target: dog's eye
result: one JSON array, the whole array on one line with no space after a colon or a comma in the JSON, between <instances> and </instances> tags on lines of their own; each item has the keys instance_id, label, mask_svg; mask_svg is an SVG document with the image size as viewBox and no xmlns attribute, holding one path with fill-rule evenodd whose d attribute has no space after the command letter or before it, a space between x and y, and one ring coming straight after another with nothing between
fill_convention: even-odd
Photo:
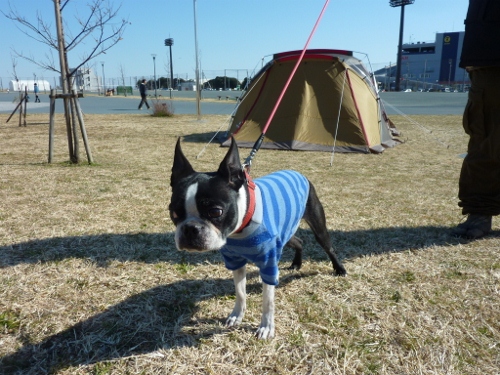
<instances>
[{"instance_id":1,"label":"dog's eye","mask_svg":"<svg viewBox=\"0 0 500 375\"><path fill-rule=\"evenodd\" d=\"M208 214L210 218L217 218L223 215L223 210L219 208L211 208L208 212Z\"/></svg>"}]
</instances>

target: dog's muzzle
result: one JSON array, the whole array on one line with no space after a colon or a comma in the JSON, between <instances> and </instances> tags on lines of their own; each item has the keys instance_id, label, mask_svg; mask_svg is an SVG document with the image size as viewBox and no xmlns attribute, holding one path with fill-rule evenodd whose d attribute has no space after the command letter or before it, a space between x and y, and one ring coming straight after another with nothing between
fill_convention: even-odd
<instances>
[{"instance_id":1,"label":"dog's muzzle","mask_svg":"<svg viewBox=\"0 0 500 375\"><path fill-rule=\"evenodd\" d=\"M195 252L201 252L217 250L221 248L224 244L218 233L211 228L204 222L197 220L189 220L179 225L177 229L175 238L177 247L179 250L183 250Z\"/></svg>"}]
</instances>

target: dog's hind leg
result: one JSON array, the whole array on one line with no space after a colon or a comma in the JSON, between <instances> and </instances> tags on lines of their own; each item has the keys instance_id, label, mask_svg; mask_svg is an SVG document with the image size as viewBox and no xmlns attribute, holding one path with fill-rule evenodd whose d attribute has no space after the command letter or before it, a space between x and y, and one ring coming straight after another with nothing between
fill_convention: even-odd
<instances>
[{"instance_id":1,"label":"dog's hind leg","mask_svg":"<svg viewBox=\"0 0 500 375\"><path fill-rule=\"evenodd\" d=\"M316 193L314 186L309 182L310 186L309 195L303 219L304 218L313 232L317 241L322 247L327 254L331 261L334 269L338 275L346 275L346 270L337 258L332 247L331 240L326 227L326 220L323 207Z\"/></svg>"},{"instance_id":2,"label":"dog's hind leg","mask_svg":"<svg viewBox=\"0 0 500 375\"><path fill-rule=\"evenodd\" d=\"M286 246L290 247L295 250L295 255L291 265L288 269L291 270L296 269L294 270L298 270L301 268L302 262L302 240L296 236L292 236L292 238L287 242Z\"/></svg>"},{"instance_id":3,"label":"dog's hind leg","mask_svg":"<svg viewBox=\"0 0 500 375\"><path fill-rule=\"evenodd\" d=\"M242 321L245 314L246 308L246 266L245 266L233 271L233 276L235 288L236 300L234 308L231 314L226 321L226 326L231 327L239 325Z\"/></svg>"}]
</instances>

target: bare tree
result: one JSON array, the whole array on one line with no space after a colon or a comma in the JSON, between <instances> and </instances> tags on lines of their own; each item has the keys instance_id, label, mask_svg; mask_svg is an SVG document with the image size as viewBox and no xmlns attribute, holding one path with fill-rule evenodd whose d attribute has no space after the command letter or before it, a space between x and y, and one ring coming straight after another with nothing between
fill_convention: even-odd
<instances>
[{"instance_id":1,"label":"bare tree","mask_svg":"<svg viewBox=\"0 0 500 375\"><path fill-rule=\"evenodd\" d=\"M12 75L16 81L17 82L19 81L17 73L17 63L18 65L17 59L13 56L11 56L12 69Z\"/></svg>"},{"instance_id":2,"label":"bare tree","mask_svg":"<svg viewBox=\"0 0 500 375\"><path fill-rule=\"evenodd\" d=\"M125 84L125 75L124 71L123 66L124 65L120 64L120 72L122 80L122 84L124 92L124 95L126 98L127 94L127 90Z\"/></svg>"},{"instance_id":3,"label":"bare tree","mask_svg":"<svg viewBox=\"0 0 500 375\"><path fill-rule=\"evenodd\" d=\"M109 0L94 0L88 5L89 13L85 18L78 16L74 17L79 28L76 32L69 30L68 25L64 23L65 30L64 35L66 42L64 48L66 54L77 47L86 39L93 39L93 47L82 55L78 64L68 73L73 76L78 69L96 57L106 52L121 40L126 27L130 23L124 19L116 21L120 7L114 9ZM10 13L3 13L7 18L18 23L18 29L30 38L47 45L54 50L59 51L59 43L57 31L51 22L44 20L38 12L34 22L29 20L9 4L10 8ZM16 55L33 63L46 70L62 73L61 69L56 65L52 49L45 56L45 61L41 61L33 56L14 50ZM59 5L59 10L62 19L63 10L72 0L48 0Z\"/></svg>"},{"instance_id":4,"label":"bare tree","mask_svg":"<svg viewBox=\"0 0 500 375\"><path fill-rule=\"evenodd\" d=\"M70 159L72 163L79 163L77 126L76 121L82 117L79 111L78 97L72 92L74 76L80 68L99 55L103 54L121 40L128 21L124 19L116 23L120 7L114 9L108 0L92 0L88 5L88 13L86 17L75 16L78 30L70 30L67 24L63 22L62 13L71 0L51 0L54 4L56 27L46 20L38 13L34 22L31 21L10 6L10 13L3 13L8 19L17 22L18 28L29 37L47 45L52 49L45 55L46 61L36 60L33 55L28 56L22 53L14 51L17 56L27 60L45 69L60 73L63 93L65 115ZM68 53L88 39L92 40L92 46L89 51L84 53L79 62L71 70L68 64ZM79 121L86 148L89 162L91 162L90 150L87 143L83 120ZM52 50L58 51L59 59L59 67L56 66Z\"/></svg>"}]
</instances>

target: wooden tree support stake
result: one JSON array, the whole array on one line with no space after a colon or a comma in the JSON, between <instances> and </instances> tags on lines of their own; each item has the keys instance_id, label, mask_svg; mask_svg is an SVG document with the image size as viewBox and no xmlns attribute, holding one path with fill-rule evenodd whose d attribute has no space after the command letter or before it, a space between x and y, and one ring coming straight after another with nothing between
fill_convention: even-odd
<instances>
[{"instance_id":1,"label":"wooden tree support stake","mask_svg":"<svg viewBox=\"0 0 500 375\"><path fill-rule=\"evenodd\" d=\"M76 93L73 89L71 93L64 94L56 94L53 88L50 93L50 109L49 132L49 144L48 163L52 163L53 159L54 140L55 132L55 107L56 99L62 99L66 101L70 101L71 113L74 120L70 122L73 124L72 135L72 143L74 154L78 156L78 141L76 125L75 114L78 119L79 126L87 155L88 164L93 164L93 159L87 135L80 105L78 99L83 97L83 93Z\"/></svg>"}]
</instances>

